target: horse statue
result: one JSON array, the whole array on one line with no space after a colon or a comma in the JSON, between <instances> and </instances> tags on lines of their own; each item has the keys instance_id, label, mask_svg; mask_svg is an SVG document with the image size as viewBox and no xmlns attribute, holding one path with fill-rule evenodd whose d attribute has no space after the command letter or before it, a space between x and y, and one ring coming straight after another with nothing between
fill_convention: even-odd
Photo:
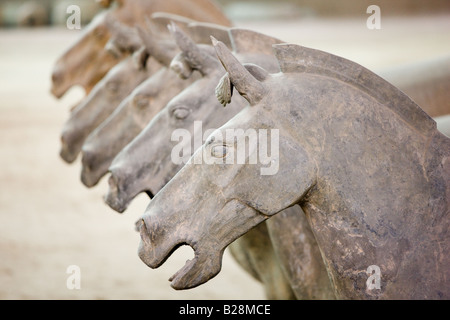
<instances>
[{"instance_id":1,"label":"horse statue","mask_svg":"<svg viewBox=\"0 0 450 320\"><path fill-rule=\"evenodd\" d=\"M63 160L69 163L74 162L81 150L88 136L108 118L125 98L139 85L153 75L164 69L164 56L170 55L171 49L166 39L170 37L168 33L160 32L162 24L166 28L169 19L176 22L182 29L194 21L168 13L155 13L146 23L146 27L150 30L155 30L155 37L154 42L159 44L147 49L139 36L139 46L135 44L134 52L128 51L129 55L108 71L105 75L82 100L79 104L72 109L69 117L64 124L61 135L61 144L60 155ZM130 32L127 26L115 22L115 31L121 35L125 32ZM87 176L82 179L88 187L96 184L96 179ZM158 49L159 45L164 47L165 53ZM125 49L122 42L121 50ZM117 38L113 37L110 41Z\"/></svg>"},{"instance_id":2,"label":"horse statue","mask_svg":"<svg viewBox=\"0 0 450 320\"><path fill-rule=\"evenodd\" d=\"M129 95L133 90L137 86L161 68L159 63L151 59L145 68L137 68L132 55L125 59L113 67L108 72L79 103L72 109L68 118L63 126L60 139L61 141L60 156L66 163L73 163L82 149L83 144L91 132L95 130L115 109L125 97Z\"/></svg>"},{"instance_id":3,"label":"horse statue","mask_svg":"<svg viewBox=\"0 0 450 320\"><path fill-rule=\"evenodd\" d=\"M146 31L139 27L138 32L140 37L145 44L146 50L162 67L140 85L127 97L120 104L109 117L88 136L82 148L82 180L91 182L90 186L97 184L104 175L108 173L108 169L116 155L144 129L150 120L175 96L200 77L196 74L188 79L182 79L170 67L172 60L180 52L172 38L160 37L153 33L152 29ZM219 31L227 35L227 28L218 25L213 27L209 24L193 22L181 23L180 19L172 20L182 30L186 29L186 32L196 34L201 30L206 35L201 38L197 37L199 43L210 43L209 33L214 33L218 35Z\"/></svg>"},{"instance_id":4,"label":"horse statue","mask_svg":"<svg viewBox=\"0 0 450 320\"><path fill-rule=\"evenodd\" d=\"M156 12L164 12L181 15L196 21L208 22L228 26L232 24L216 3L210 0L100 0L101 5L106 9L97 14L84 30L79 39L72 45L57 59L52 72L52 85L51 92L55 97L60 98L73 86L78 85L82 87L88 95L97 82L101 80L112 67L129 55L123 54L119 55L111 54L118 51L106 46L112 35L116 34L115 30L116 22L130 26L138 25L144 28L148 16Z\"/></svg>"},{"instance_id":5,"label":"horse statue","mask_svg":"<svg viewBox=\"0 0 450 320\"><path fill-rule=\"evenodd\" d=\"M216 92L221 101L228 101L233 88L248 101L248 105L221 127L212 133L181 170L155 195L138 224L141 236L138 255L148 266L157 267L181 244L191 245L196 256L170 278L172 287L179 289L193 288L209 280L220 271L223 252L228 245L265 220L268 225L284 209L300 204L316 239L336 296L340 299L450 299L450 247L449 234L450 140L436 129L436 123L414 102L394 86L358 64L328 53L292 44L277 44L273 46L281 71L272 74L257 65L245 66L221 43L213 39L217 54L227 73L229 89ZM257 139L249 139L244 133L248 130L261 133ZM295 247L276 247L288 256ZM269 150L273 159L266 161L264 154ZM267 131L279 138L269 141ZM286 230L284 237L293 236ZM243 148L242 140L249 141Z\"/></svg>"},{"instance_id":6,"label":"horse statue","mask_svg":"<svg viewBox=\"0 0 450 320\"><path fill-rule=\"evenodd\" d=\"M110 168L109 191L104 200L114 209L122 213L127 207L129 202L139 193L144 191L153 197L183 166L182 160L173 158L174 152L177 156L188 159L191 154L191 144L196 148L202 144L195 141L198 134L203 141L207 131L220 126L242 109L246 100L240 97L236 99L226 108L222 108L213 93L217 82L223 76L223 69L211 45L205 46L196 42L174 25L172 31L181 52L172 62L172 67L185 77L195 71L201 74L201 78L197 80L170 101L135 139L125 147L114 160ZM328 299L335 298L315 240L303 216L299 214L301 207L297 206L286 210L282 214L285 218L278 223L300 226L295 231L298 236L294 239L287 239L275 228L270 235L266 224L262 224L231 245L230 252L239 265L262 284L267 297L271 299ZM277 39L248 30L233 27L224 35L216 25L208 33L220 34L223 39L232 39L228 45L241 60L256 62L275 72L278 66L270 45L282 42ZM273 247L284 246L287 240L295 242L299 255L284 260L282 265ZM302 282L292 286L290 279L294 275L302 278ZM292 258L302 260L304 268L298 269ZM174 133L180 131L189 135L174 137ZM176 150L183 149L187 153L180 155ZM198 28L204 34L205 28ZM201 129L197 124L201 120Z\"/></svg>"}]
</instances>

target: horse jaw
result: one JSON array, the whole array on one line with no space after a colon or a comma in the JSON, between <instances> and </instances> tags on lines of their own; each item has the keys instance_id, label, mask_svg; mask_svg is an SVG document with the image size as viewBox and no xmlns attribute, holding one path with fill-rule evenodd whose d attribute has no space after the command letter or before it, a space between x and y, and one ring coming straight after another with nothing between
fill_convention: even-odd
<instances>
[{"instance_id":1,"label":"horse jaw","mask_svg":"<svg viewBox=\"0 0 450 320\"><path fill-rule=\"evenodd\" d=\"M221 270L222 260L224 249L220 250L215 249L214 251L201 251L200 249L194 250L196 256L192 259L186 261L186 264L171 277L168 279L171 283L171 287L177 290L182 290L196 287L206 282L218 274Z\"/></svg>"},{"instance_id":2,"label":"horse jaw","mask_svg":"<svg viewBox=\"0 0 450 320\"><path fill-rule=\"evenodd\" d=\"M140 259L151 268L157 268L162 265L173 252L180 246L186 244L191 246L195 254L194 258L190 260L169 279L173 288L179 290L194 288L206 282L218 274L221 269L222 259L225 248L232 242L260 223L265 221L267 217L250 207L236 200L231 200L224 205L222 209L215 213L210 211L191 213L192 217L183 218L182 214L169 214L165 216L164 212L146 212L138 226L141 236L141 240L138 251ZM158 195L151 202L157 202Z\"/></svg>"}]
</instances>

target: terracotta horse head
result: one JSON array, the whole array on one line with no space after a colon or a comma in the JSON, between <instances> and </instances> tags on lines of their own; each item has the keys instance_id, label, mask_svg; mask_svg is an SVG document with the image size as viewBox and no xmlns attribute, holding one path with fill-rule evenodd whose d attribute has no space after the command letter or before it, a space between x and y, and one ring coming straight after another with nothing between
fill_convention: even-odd
<instances>
[{"instance_id":1,"label":"terracotta horse head","mask_svg":"<svg viewBox=\"0 0 450 320\"><path fill-rule=\"evenodd\" d=\"M273 217L286 208L300 204L317 240L337 298L385 299L418 298L437 299L450 297L449 243L449 231L450 140L436 130L436 123L408 97L391 84L359 65L331 54L291 44L273 45L281 72L273 74L255 65L245 68L221 42L215 42L216 51L228 74L230 84L250 103L243 110L211 135L173 179L152 199L140 223L141 239L139 254L146 264L154 267L162 264L170 253L181 244L188 244L195 250L195 256L171 278L172 286L179 289L192 288L205 282L220 271L223 251L232 242L262 222ZM241 130L253 130L261 134L247 144L244 155L239 162ZM369 272L374 265L378 267L380 287L369 286ZM263 139L267 131L278 135L278 139ZM269 163L264 156L268 149L274 156Z\"/></svg>"},{"instance_id":2,"label":"terracotta horse head","mask_svg":"<svg viewBox=\"0 0 450 320\"><path fill-rule=\"evenodd\" d=\"M162 66L159 70L150 76L138 86L125 98L103 123L90 133L82 148L82 180L89 182L89 186L93 186L108 172L108 168L114 158L147 124L167 103L173 97L195 80L195 76L189 81L185 81L169 68L171 61L179 51L172 39L154 33L150 30L145 31L139 27L137 32L145 48L146 54ZM184 21L176 20L180 28L187 28L190 21Z\"/></svg>"},{"instance_id":3,"label":"terracotta horse head","mask_svg":"<svg viewBox=\"0 0 450 320\"><path fill-rule=\"evenodd\" d=\"M223 70L221 65L210 45L206 46L196 43L180 30L176 30L173 34L182 52L172 61L171 66L183 77L188 77L193 70L201 72L202 77L171 100L167 105L149 124L115 159L111 166L110 189L106 199L108 204L120 212L124 211L131 200L139 193L145 191L155 195L183 165L183 161L172 161L172 152L186 148L197 147L203 142L203 137L198 145L194 146L192 140L174 136L174 133L188 130L190 136L194 137L194 131L207 130L218 127L240 110L245 100L237 98L232 105L227 108L222 108L213 94L216 84L223 75ZM280 41L251 31L236 28L230 30L235 52L244 60L265 61L266 66L272 65L271 69L275 71L278 67L271 51L271 44ZM210 27L209 35L215 30L216 36L222 31L222 39L228 38L228 31ZM202 128L193 125L196 120L201 121ZM192 152L185 152L185 161L189 158ZM269 48L264 52L254 52L264 47ZM152 143L152 148L147 147L148 143ZM263 44L253 43L258 40Z\"/></svg>"},{"instance_id":4,"label":"terracotta horse head","mask_svg":"<svg viewBox=\"0 0 450 320\"><path fill-rule=\"evenodd\" d=\"M113 0L109 1L100 1L106 10L98 14L85 29L80 37L72 46L67 49L57 61L52 72L52 85L51 92L58 98L62 97L72 86L79 85L85 89L87 95L95 85L112 67L125 58L127 54L110 54L119 52L117 47L105 46L110 39L112 34L117 34L116 30L117 22L132 27L136 25L144 27L147 17L156 12L166 12L181 15L197 21L210 22L228 26L232 24L218 6L212 0Z\"/></svg>"},{"instance_id":5,"label":"terracotta horse head","mask_svg":"<svg viewBox=\"0 0 450 320\"><path fill-rule=\"evenodd\" d=\"M79 84L85 91L87 95L99 80L115 65L120 61L103 48L108 40L110 33L106 22L109 12L100 12L84 30L80 38L58 58L53 69L51 78L52 82L51 92L55 97L60 98L72 87Z\"/></svg>"},{"instance_id":6,"label":"terracotta horse head","mask_svg":"<svg viewBox=\"0 0 450 320\"><path fill-rule=\"evenodd\" d=\"M60 155L65 161L70 163L75 160L88 136L104 121L109 117L118 106L131 92L137 86L159 70L166 64L170 62L175 45L169 43L170 36L166 30L168 21L175 21L181 28L185 28L193 21L184 17L163 13L156 13L145 23L149 33L143 44L141 37L133 42L139 42L140 48L131 55L110 70L100 82L96 84L93 90L73 109L69 118L64 125L61 136L61 148ZM117 28L129 30L125 26L121 25ZM85 181L92 180L86 178Z\"/></svg>"},{"instance_id":7,"label":"terracotta horse head","mask_svg":"<svg viewBox=\"0 0 450 320\"><path fill-rule=\"evenodd\" d=\"M213 94L215 85L223 73L221 64L209 47L199 45L180 30L173 27L172 31L181 52L170 64L184 77L189 76L193 70L201 72L202 76L171 101L127 147L115 158L111 167L110 188L105 200L116 211L123 212L133 197L141 191L145 191L151 195L159 191L176 173L183 165L177 154L181 149L189 156L192 147L196 149L202 142L204 132L219 127L228 119L237 113L245 105L245 99L236 99L224 110ZM317 244L298 206L288 209L270 224L262 224L251 231L230 246L231 254L245 270L262 283L268 298L277 299L285 299L296 298L305 299L334 297ZM249 60L263 64L270 70L274 71L278 70L278 65L272 54L272 44L281 42L271 37L247 30L235 28L228 31L215 27L199 25L193 35L203 34L219 36L223 39L227 38L234 52L244 61ZM287 257L284 251L276 248L283 248L288 243L295 244L298 255ZM296 225L295 236L285 237L285 226ZM302 278L301 285L291 286L291 278ZM297 258L301 260L304 266L300 269L295 267ZM173 135L181 131L188 135L178 137ZM200 142L195 140L198 133ZM197 126L201 121L201 129ZM173 159L174 151L177 159Z\"/></svg>"},{"instance_id":8,"label":"terracotta horse head","mask_svg":"<svg viewBox=\"0 0 450 320\"><path fill-rule=\"evenodd\" d=\"M137 68L134 59L130 56L112 68L102 80L96 84L91 92L72 110L68 119L64 124L61 135L61 146L60 155L62 159L69 163L73 162L76 158L81 150L82 146L89 134L107 118L127 95L139 84L141 83L161 67L156 61L152 61L147 64L145 68Z\"/></svg>"}]
</instances>

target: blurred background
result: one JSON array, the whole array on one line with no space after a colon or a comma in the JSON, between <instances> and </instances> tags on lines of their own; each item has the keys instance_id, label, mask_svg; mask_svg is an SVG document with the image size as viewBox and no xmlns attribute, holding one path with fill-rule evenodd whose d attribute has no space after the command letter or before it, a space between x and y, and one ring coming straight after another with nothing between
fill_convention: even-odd
<instances>
[{"instance_id":1,"label":"blurred background","mask_svg":"<svg viewBox=\"0 0 450 320\"><path fill-rule=\"evenodd\" d=\"M223 8L229 17L234 20L263 19L294 19L310 17L352 17L361 15L369 5L377 5L383 9L383 16L431 15L450 11L450 3L445 0L430 0L426 1L416 0L398 0L394 1L384 0L371 1L367 0L343 0L339 1L319 0L249 0L245 1L233 0L216 0ZM0 22L2 26L10 27L23 26L66 25L66 8L74 3L82 9L82 23L87 24L102 8L97 2L89 0L75 0L71 1L63 0L0 0Z\"/></svg>"},{"instance_id":2,"label":"blurred background","mask_svg":"<svg viewBox=\"0 0 450 320\"><path fill-rule=\"evenodd\" d=\"M140 261L137 255L139 236L134 230L134 223L143 212L149 201L146 195L139 196L124 214L120 215L110 209L101 199L108 189L105 178L95 188L87 189L80 182L80 159L69 165L59 159L60 133L71 109L84 95L82 88L74 87L59 101L50 94L52 68L58 57L80 37L85 26L103 9L93 0L42 0L36 1L0 0L0 264L0 299L264 299L262 287L242 270L226 252L222 269L219 275L200 287L186 291L174 291L166 280L183 265L186 259L192 257L192 250L182 247L159 269L151 270ZM220 0L218 2L235 25L268 34L283 40L326 51L357 62L377 73L387 74L396 70L408 70L427 61L447 58L450 54L450 0L349 1L303 0L254 0L250 1ZM69 15L66 11L69 5L79 5L82 25L81 30L70 30L65 26ZM66 285L69 274L65 272L70 265L78 265L81 271L81 290L69 290ZM378 5L381 10L381 29L367 28L367 20L371 14L366 12L369 5Z\"/></svg>"}]
</instances>

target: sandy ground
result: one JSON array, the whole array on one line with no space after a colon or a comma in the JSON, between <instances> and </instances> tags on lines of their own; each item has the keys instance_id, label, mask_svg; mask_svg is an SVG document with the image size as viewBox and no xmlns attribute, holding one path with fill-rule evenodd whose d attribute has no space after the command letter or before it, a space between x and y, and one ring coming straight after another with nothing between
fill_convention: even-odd
<instances>
[{"instance_id":1,"label":"sandy ground","mask_svg":"<svg viewBox=\"0 0 450 320\"><path fill-rule=\"evenodd\" d=\"M245 273L226 252L221 273L206 284L192 290L176 291L171 288L167 279L184 265L186 259L192 257L192 251L186 247L181 248L159 269L153 270L144 265L136 254L140 236L134 230L134 222L143 212L149 201L144 195L137 198L124 215L117 214L102 202L102 197L107 189L105 178L96 188L86 189L79 180L80 160L69 166L58 157L60 131L71 106L84 95L78 88L73 89L60 101L49 95L51 69L56 59L79 35L79 31L44 29L0 30L0 275L0 299L264 299L262 287ZM366 15L359 19L318 21L314 20L237 23L285 40L328 51L356 61L373 70L379 70L400 64L450 53L450 16L389 19L382 19L382 30L367 30L365 23ZM70 265L79 265L81 272L81 289L69 290L65 284L69 276L66 271Z\"/></svg>"}]
</instances>

